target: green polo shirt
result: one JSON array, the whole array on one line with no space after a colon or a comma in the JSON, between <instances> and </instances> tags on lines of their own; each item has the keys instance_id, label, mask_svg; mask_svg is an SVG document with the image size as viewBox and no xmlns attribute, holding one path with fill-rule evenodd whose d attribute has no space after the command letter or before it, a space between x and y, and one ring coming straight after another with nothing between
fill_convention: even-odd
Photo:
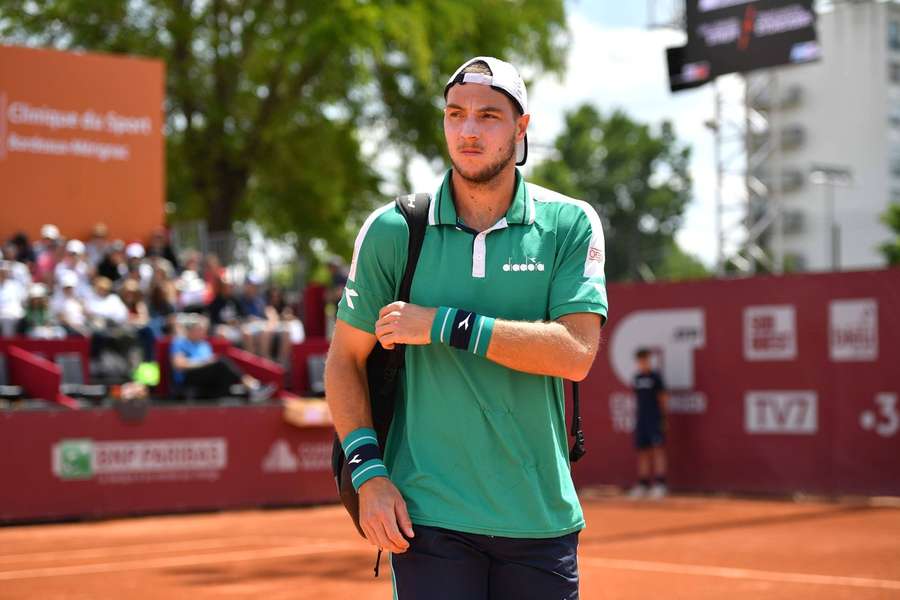
<instances>
[{"instance_id":1,"label":"green polo shirt","mask_svg":"<svg viewBox=\"0 0 900 600\"><path fill-rule=\"evenodd\" d=\"M581 529L585 523L570 474L563 380L513 370L476 355L437 343L424 346L408 346L401 394L384 454L392 480L405 498L413 523L473 533L509 537L556 537ZM514 197L506 216L486 231L476 232L458 222L449 170L432 201L427 229L411 290L410 302L426 307L450 306L501 319L521 321L549 321L570 313L608 314L604 272L604 241L600 220L592 206L526 182L518 172ZM395 300L407 258L408 227L393 202L373 212L359 231L346 289L336 317L355 327L373 334L380 308Z\"/></svg>"}]
</instances>

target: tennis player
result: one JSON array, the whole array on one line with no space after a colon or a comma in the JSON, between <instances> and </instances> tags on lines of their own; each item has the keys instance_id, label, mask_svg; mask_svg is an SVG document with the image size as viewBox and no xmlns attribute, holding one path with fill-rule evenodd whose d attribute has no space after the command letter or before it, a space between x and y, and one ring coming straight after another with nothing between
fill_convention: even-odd
<instances>
[{"instance_id":1,"label":"tennis player","mask_svg":"<svg viewBox=\"0 0 900 600\"><path fill-rule=\"evenodd\" d=\"M359 232L326 366L326 393L360 498L362 527L371 543L391 552L395 597L405 600L573 599L578 597L577 543L584 521L569 469L563 379L582 380L593 364L607 310L604 271L604 238L599 218L592 206L526 182L516 166L526 162L529 116L525 84L513 66L490 56L467 60L446 83L443 128L452 165L433 197L427 228L408 303L393 302L406 262L408 227L393 202L371 213ZM375 344L408 344L400 399L385 449L377 447L366 395L365 360Z\"/></svg>"}]
</instances>

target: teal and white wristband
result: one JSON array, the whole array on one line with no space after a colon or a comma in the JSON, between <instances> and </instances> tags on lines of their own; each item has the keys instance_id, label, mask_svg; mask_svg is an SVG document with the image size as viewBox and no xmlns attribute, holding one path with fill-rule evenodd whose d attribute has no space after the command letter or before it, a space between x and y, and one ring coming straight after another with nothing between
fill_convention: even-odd
<instances>
[{"instance_id":1,"label":"teal and white wristband","mask_svg":"<svg viewBox=\"0 0 900 600\"><path fill-rule=\"evenodd\" d=\"M388 471L382 460L381 452L378 443L376 432L370 428L359 428L347 435L342 442L342 446L346 460L346 467L350 469L351 481L356 491L367 481L376 477L389 477Z\"/></svg>"},{"instance_id":2,"label":"teal and white wristband","mask_svg":"<svg viewBox=\"0 0 900 600\"><path fill-rule=\"evenodd\" d=\"M495 319L469 311L442 306L438 308L431 329L431 344L440 343L484 357L486 356L493 330Z\"/></svg>"}]
</instances>

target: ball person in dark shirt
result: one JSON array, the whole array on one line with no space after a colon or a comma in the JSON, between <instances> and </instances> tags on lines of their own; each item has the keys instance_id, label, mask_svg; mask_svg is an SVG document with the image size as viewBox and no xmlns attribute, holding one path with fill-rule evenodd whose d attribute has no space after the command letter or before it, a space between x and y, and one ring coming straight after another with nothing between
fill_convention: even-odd
<instances>
[{"instance_id":1,"label":"ball person in dark shirt","mask_svg":"<svg viewBox=\"0 0 900 600\"><path fill-rule=\"evenodd\" d=\"M638 460L638 483L631 489L630 496L634 498L649 497L655 499L661 499L667 495L665 440L665 415L668 398L661 374L651 367L651 352L645 348L639 348L635 354L637 369L633 382L633 389L636 399L636 415L634 437ZM651 482L651 473L655 476Z\"/></svg>"}]
</instances>

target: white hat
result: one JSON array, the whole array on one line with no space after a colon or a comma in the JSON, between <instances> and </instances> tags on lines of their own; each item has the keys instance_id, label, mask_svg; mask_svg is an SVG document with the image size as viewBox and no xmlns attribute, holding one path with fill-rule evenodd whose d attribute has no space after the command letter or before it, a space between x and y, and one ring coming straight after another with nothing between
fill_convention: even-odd
<instances>
[{"instance_id":1,"label":"white hat","mask_svg":"<svg viewBox=\"0 0 900 600\"><path fill-rule=\"evenodd\" d=\"M144 258L145 254L144 247L139 242L134 242L127 245L126 250L126 256L129 258Z\"/></svg>"},{"instance_id":2,"label":"white hat","mask_svg":"<svg viewBox=\"0 0 900 600\"><path fill-rule=\"evenodd\" d=\"M455 84L462 84L471 83L487 85L507 95L517 106L523 114L528 114L527 91L523 80L514 66L506 62L493 57L480 56L471 59L462 64L450 78L445 87L444 94L445 100L451 87ZM527 159L528 150L527 135L517 144L516 153L516 165L524 165ZM485 62L492 74L488 75L480 73L463 73L464 69L476 62Z\"/></svg>"},{"instance_id":3,"label":"white hat","mask_svg":"<svg viewBox=\"0 0 900 600\"><path fill-rule=\"evenodd\" d=\"M66 247L66 251L70 253L79 254L85 254L85 244L79 240L75 239L67 241Z\"/></svg>"},{"instance_id":4,"label":"white hat","mask_svg":"<svg viewBox=\"0 0 900 600\"><path fill-rule=\"evenodd\" d=\"M264 280L263 276L257 273L252 272L247 275L246 283L258 286L263 284Z\"/></svg>"},{"instance_id":5,"label":"white hat","mask_svg":"<svg viewBox=\"0 0 900 600\"><path fill-rule=\"evenodd\" d=\"M64 270L60 275L59 280L61 287L65 288L70 287L76 287L78 283L79 279L78 275L74 271L68 270Z\"/></svg>"},{"instance_id":6,"label":"white hat","mask_svg":"<svg viewBox=\"0 0 900 600\"><path fill-rule=\"evenodd\" d=\"M29 298L43 298L47 296L47 288L44 284L40 283L35 283L30 286L29 291Z\"/></svg>"},{"instance_id":7,"label":"white hat","mask_svg":"<svg viewBox=\"0 0 900 600\"><path fill-rule=\"evenodd\" d=\"M41 229L41 237L54 240L59 239L60 235L59 229L55 225L51 224L44 224Z\"/></svg>"}]
</instances>

